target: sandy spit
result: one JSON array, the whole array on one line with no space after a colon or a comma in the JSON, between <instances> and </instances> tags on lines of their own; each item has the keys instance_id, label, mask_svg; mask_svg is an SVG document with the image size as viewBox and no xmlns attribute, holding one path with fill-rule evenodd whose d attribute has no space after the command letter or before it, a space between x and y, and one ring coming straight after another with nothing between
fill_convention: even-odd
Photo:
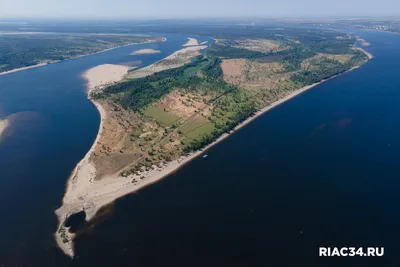
<instances>
[{"instance_id":1,"label":"sandy spit","mask_svg":"<svg viewBox=\"0 0 400 267\"><path fill-rule=\"evenodd\" d=\"M194 46L199 45L198 41L197 39L188 37L188 42L183 45L184 47L189 46Z\"/></svg>"},{"instance_id":2,"label":"sandy spit","mask_svg":"<svg viewBox=\"0 0 400 267\"><path fill-rule=\"evenodd\" d=\"M266 112L310 89L326 81L322 81L297 90L268 106L260 110L236 127L228 134L224 134L215 141L203 149L182 157L167 164L162 167L153 166L152 170L140 175L145 177L142 179L134 174L127 177L121 177L118 173L104 177L100 180L94 180L96 170L90 158L96 144L102 134L102 124L107 115L107 111L98 103L92 100L98 109L101 116L100 130L96 139L92 147L87 154L75 168L66 185L66 191L60 208L55 211L59 222L58 229L55 236L57 243L64 253L70 257L74 257L74 234L69 233L68 228L64 226L65 220L70 216L81 211L85 211L87 221L93 218L99 209L128 194L130 194L156 182L170 174L200 155L210 148L226 139L229 136ZM86 71L84 76L88 81L88 86L89 92L99 86L122 79L123 75L128 71L128 67L113 65L102 65ZM134 178L137 182L133 183Z\"/></svg>"},{"instance_id":3,"label":"sandy spit","mask_svg":"<svg viewBox=\"0 0 400 267\"><path fill-rule=\"evenodd\" d=\"M39 67L44 66L48 64L54 63L56 62L60 62L58 61L53 61L55 62L43 63L42 63L30 66L18 68L3 72L0 73L0 75L6 75L12 73L21 71L30 69Z\"/></svg>"},{"instance_id":4,"label":"sandy spit","mask_svg":"<svg viewBox=\"0 0 400 267\"><path fill-rule=\"evenodd\" d=\"M359 50L366 54L370 60L371 59L373 58L373 55L365 50L365 49L359 47L355 47L355 49Z\"/></svg>"},{"instance_id":5,"label":"sandy spit","mask_svg":"<svg viewBox=\"0 0 400 267\"><path fill-rule=\"evenodd\" d=\"M67 183L66 190L61 207L55 211L58 218L59 224L55 237L57 244L66 255L74 257L74 248L73 244L74 234L69 232L69 228L63 226L66 219L71 215L80 211L84 210L89 214L86 210L90 210L91 203L89 199L95 198L97 188L107 188L107 184L94 184L95 169L94 164L90 162L90 157L94 150L94 148L102 134L103 124L104 119L107 115L105 109L98 103L91 99L100 113L101 119L98 135L91 148L83 159L79 163L74 170ZM91 91L95 90L110 83L121 80L127 73L130 67L118 65L105 64L90 69L83 73L83 77L88 81L87 86L89 95ZM90 219L94 214L87 218Z\"/></svg>"},{"instance_id":6,"label":"sandy spit","mask_svg":"<svg viewBox=\"0 0 400 267\"><path fill-rule=\"evenodd\" d=\"M200 54L200 50L207 48L207 46L192 46L190 47L186 47L179 50L175 52L169 56L157 62L146 67L142 68L130 73L126 78L140 78L145 77L164 70L180 67L190 62L191 58L199 54Z\"/></svg>"}]
</instances>

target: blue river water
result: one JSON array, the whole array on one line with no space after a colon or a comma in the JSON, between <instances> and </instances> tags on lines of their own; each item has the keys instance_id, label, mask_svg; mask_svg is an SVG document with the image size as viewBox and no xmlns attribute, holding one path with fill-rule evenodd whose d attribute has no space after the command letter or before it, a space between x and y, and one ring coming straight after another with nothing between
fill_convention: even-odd
<instances>
[{"instance_id":1,"label":"blue river water","mask_svg":"<svg viewBox=\"0 0 400 267\"><path fill-rule=\"evenodd\" d=\"M0 223L0 266L48 266L45 258L64 258L55 245L52 235L56 228L56 219L54 211L60 205L65 188L66 180L76 164L81 160L91 146L98 131L100 119L98 112L86 95L86 82L81 76L84 71L101 64L125 64L146 66L167 56L180 49L187 40L186 36L163 34L167 39L165 43L142 44L124 47L85 57L79 58L28 70L0 76L0 118L8 118L10 125L6 130L0 143L0 212L2 216ZM144 48L152 48L162 51L158 54L144 55L129 55L135 51ZM206 40L210 38L199 38Z\"/></svg>"},{"instance_id":2,"label":"blue river water","mask_svg":"<svg viewBox=\"0 0 400 267\"><path fill-rule=\"evenodd\" d=\"M375 57L360 68L328 81L273 109L210 150L206 159L198 158L167 178L134 194L125 197L103 211L105 215L98 218L78 231L76 242L76 258L72 260L64 256L55 246L52 236L56 226L54 211L60 203L68 174L91 146L98 129L99 115L85 96L84 82L79 76L84 70L100 64L130 62L131 46L87 57L0 77L0 116L12 115L11 126L0 146L0 266L278 266L399 266L400 210L400 116L400 35L364 31L356 32L372 44L368 49ZM385 255L381 257L318 258L318 249L322 247L362 246L385 247ZM144 64L171 53L185 41L185 37L173 36L164 44L139 45L134 47L162 47L162 54L143 57Z\"/></svg>"}]
</instances>

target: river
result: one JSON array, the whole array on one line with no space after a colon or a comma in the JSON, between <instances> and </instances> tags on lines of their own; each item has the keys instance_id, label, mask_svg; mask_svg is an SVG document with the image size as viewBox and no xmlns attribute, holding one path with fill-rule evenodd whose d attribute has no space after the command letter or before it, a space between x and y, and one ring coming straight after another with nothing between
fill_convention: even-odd
<instances>
[{"instance_id":1,"label":"river","mask_svg":"<svg viewBox=\"0 0 400 267\"><path fill-rule=\"evenodd\" d=\"M84 82L79 76L84 70L100 64L128 62L132 47L126 47L91 56L0 77L0 115L17 114L6 137L0 145L0 210L3 216L0 222L0 262L5 266L115 266L339 266L398 266L400 212L397 207L400 200L399 160L400 156L400 80L397 76L400 68L400 35L366 31L357 33L373 45L365 48L375 56L370 62L358 69L328 81L273 109L210 150L206 159L198 158L164 180L118 201L106 210L107 214L82 229L76 240L76 259L70 260L56 248L52 236L56 226L56 219L53 210L59 206L68 175L90 147L98 128L98 113L85 97ZM318 258L318 246L385 246L385 256L381 258ZM164 57L185 42L185 37L168 38L170 43L135 46L158 49L164 45L163 53L148 57Z\"/></svg>"},{"instance_id":2,"label":"river","mask_svg":"<svg viewBox=\"0 0 400 267\"><path fill-rule=\"evenodd\" d=\"M142 44L124 47L89 56L61 62L10 74L0 76L0 118L8 118L10 122L0 142L0 211L2 215L0 222L0 266L51 266L54 262L58 267L61 262L70 262L56 247L53 236L58 224L53 210L59 207L64 193L66 180L75 166L84 156L92 144L97 133L100 121L98 111L86 96L86 82L81 76L84 71L101 64L124 64L135 65L146 66L167 56L180 49L187 40L186 36L163 34L167 39L165 43ZM132 52L144 48L160 50L160 54L130 56Z\"/></svg>"}]
</instances>

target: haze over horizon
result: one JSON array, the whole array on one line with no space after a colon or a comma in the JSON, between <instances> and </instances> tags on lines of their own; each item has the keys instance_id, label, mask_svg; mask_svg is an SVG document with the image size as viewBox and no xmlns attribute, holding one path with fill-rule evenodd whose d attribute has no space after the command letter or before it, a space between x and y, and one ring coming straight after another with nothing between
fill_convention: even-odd
<instances>
[{"instance_id":1,"label":"haze over horizon","mask_svg":"<svg viewBox=\"0 0 400 267\"><path fill-rule=\"evenodd\" d=\"M278 1L254 0L250 1L238 0L204 0L200 2L192 2L181 0L171 0L167 1L157 0L136 1L120 0L57 0L53 1L45 0L0 0L0 18L89 18L126 18L133 19L156 18L225 17L315 17L338 16L399 16L394 11L400 9L400 1L391 0L373 1L352 0L354 1L342 0L331 1L309 0L298 1L294 0L282 0Z\"/></svg>"}]
</instances>

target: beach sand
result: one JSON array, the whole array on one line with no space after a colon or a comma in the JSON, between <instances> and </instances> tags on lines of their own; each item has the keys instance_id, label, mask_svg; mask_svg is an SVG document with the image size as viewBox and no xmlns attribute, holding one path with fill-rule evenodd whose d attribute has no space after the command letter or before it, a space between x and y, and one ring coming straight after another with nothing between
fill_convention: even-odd
<instances>
[{"instance_id":1,"label":"beach sand","mask_svg":"<svg viewBox=\"0 0 400 267\"><path fill-rule=\"evenodd\" d=\"M188 42L183 45L184 47L189 46L195 46L199 45L199 44L197 39L188 37Z\"/></svg>"},{"instance_id":2,"label":"beach sand","mask_svg":"<svg viewBox=\"0 0 400 267\"><path fill-rule=\"evenodd\" d=\"M140 49L142 50L138 50L131 53L131 55L139 55L152 54L156 54L161 52L160 50L150 49Z\"/></svg>"},{"instance_id":3,"label":"beach sand","mask_svg":"<svg viewBox=\"0 0 400 267\"><path fill-rule=\"evenodd\" d=\"M154 166L148 171L139 175L130 175L126 177L122 177L119 172L114 174L105 176L100 180L95 180L96 170L94 165L90 158L100 137L103 135L103 123L107 116L107 111L98 103L92 100L98 109L101 116L101 121L98 135L92 147L87 154L76 167L68 180L66 187L66 191L60 208L55 211L59 222L58 229L55 236L57 243L64 253L70 257L74 257L74 236L64 224L68 217L78 212L85 211L87 222L95 216L99 209L126 195L137 191L160 180L178 169L200 155L213 146L223 141L229 136L266 112L308 90L320 84L326 80L319 82L302 88L291 93L270 105L260 110L239 125L227 134L222 135L215 141L200 151L197 151L187 156L184 156L160 167ZM120 78L128 71L128 67L113 65L102 65L89 70L83 76L88 80L89 92L95 88L108 83L117 81Z\"/></svg>"},{"instance_id":4,"label":"beach sand","mask_svg":"<svg viewBox=\"0 0 400 267\"><path fill-rule=\"evenodd\" d=\"M3 134L7 127L8 127L9 123L7 119L3 119L1 120L0 121L0 141L1 139Z\"/></svg>"},{"instance_id":5,"label":"beach sand","mask_svg":"<svg viewBox=\"0 0 400 267\"><path fill-rule=\"evenodd\" d=\"M108 188L107 183L100 185L97 184L93 185L95 170L94 164L90 162L90 157L102 133L104 118L108 115L103 107L97 102L92 100L100 114L101 120L98 134L91 149L76 167L73 172L67 183L66 190L63 200L63 204L56 212L59 222L59 226L55 235L57 243L66 255L73 257L74 253L73 242L74 234L69 233L69 228L63 226L66 219L71 215L80 211L85 210L89 214L86 210L90 210L91 203L90 199L95 199L97 193L96 188ZM88 70L82 76L88 81L87 85L88 93L110 83L121 80L127 73L130 67L118 65L104 64ZM88 217L89 220L94 214ZM100 189L100 194L103 192Z\"/></svg>"},{"instance_id":6,"label":"beach sand","mask_svg":"<svg viewBox=\"0 0 400 267\"><path fill-rule=\"evenodd\" d=\"M365 49L359 47L355 47L355 49L359 50L366 54L370 60L371 59L373 58L373 55L365 50Z\"/></svg>"},{"instance_id":7,"label":"beach sand","mask_svg":"<svg viewBox=\"0 0 400 267\"><path fill-rule=\"evenodd\" d=\"M126 75L128 70L132 68L128 66L105 64L90 69L83 74L83 77L88 81L87 88L89 91L88 93L98 87L104 85L119 81Z\"/></svg>"},{"instance_id":8,"label":"beach sand","mask_svg":"<svg viewBox=\"0 0 400 267\"><path fill-rule=\"evenodd\" d=\"M200 50L207 48L207 46L190 46L192 47L187 47L179 50L175 52L169 56L153 64L148 66L129 73L126 78L142 78L167 69L177 68L182 66L185 64L190 62L191 58L200 54Z\"/></svg>"}]
</instances>

